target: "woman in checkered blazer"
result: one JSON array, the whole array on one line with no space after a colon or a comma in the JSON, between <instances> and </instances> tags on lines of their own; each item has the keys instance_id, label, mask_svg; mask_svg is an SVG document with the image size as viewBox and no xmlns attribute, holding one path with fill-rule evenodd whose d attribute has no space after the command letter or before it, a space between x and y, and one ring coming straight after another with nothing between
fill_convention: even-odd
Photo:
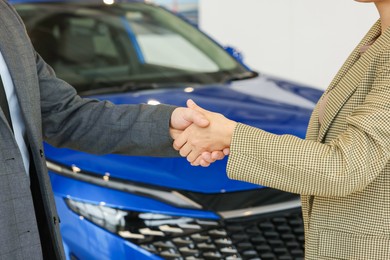
<instances>
[{"instance_id":1,"label":"woman in checkered blazer","mask_svg":"<svg viewBox=\"0 0 390 260\"><path fill-rule=\"evenodd\" d=\"M381 16L351 54L319 101L312 114L305 141L290 135L277 135L227 119L221 115L203 110L191 101L187 104L192 108L204 112L211 122L209 127L202 129L192 126L176 138L173 146L193 164L207 166L216 159L207 151L230 150L227 172L230 178L263 185L290 192L301 194L305 231L305 258L314 260L327 259L357 259L361 260L374 259L390 260L390 60L390 0L359 0L359 2L374 2Z\"/></svg>"}]
</instances>

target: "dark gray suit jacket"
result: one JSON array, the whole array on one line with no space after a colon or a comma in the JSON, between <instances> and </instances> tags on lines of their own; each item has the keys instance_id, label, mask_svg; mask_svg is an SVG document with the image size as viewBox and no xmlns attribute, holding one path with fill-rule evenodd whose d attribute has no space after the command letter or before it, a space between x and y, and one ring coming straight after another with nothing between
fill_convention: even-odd
<instances>
[{"instance_id":1,"label":"dark gray suit jacket","mask_svg":"<svg viewBox=\"0 0 390 260\"><path fill-rule=\"evenodd\" d=\"M72 148L98 154L111 153L117 153L133 155L172 156L178 154L171 147L172 141L168 133L170 117L174 107L168 106L127 105L115 106L108 102L99 102L95 100L80 98L72 87L56 77L53 71L34 50L28 37L21 19L10 5L3 0L0 0L0 50L4 57L11 74L27 128L28 139L42 194L42 202L44 206L51 237L43 239L53 241L58 260L64 258L62 243L59 228L57 212L47 171L42 144L43 140L55 146ZM21 155L11 130L4 115L0 109L0 259L42 259L39 235L35 218L29 180L24 169Z\"/></svg>"}]
</instances>

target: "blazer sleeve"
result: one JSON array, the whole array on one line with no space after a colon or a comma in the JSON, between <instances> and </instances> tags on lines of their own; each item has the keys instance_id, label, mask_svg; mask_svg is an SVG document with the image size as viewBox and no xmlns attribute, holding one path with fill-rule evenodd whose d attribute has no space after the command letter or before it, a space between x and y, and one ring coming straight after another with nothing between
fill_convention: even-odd
<instances>
[{"instance_id":1,"label":"blazer sleeve","mask_svg":"<svg viewBox=\"0 0 390 260\"><path fill-rule=\"evenodd\" d=\"M79 97L74 88L57 77L51 67L45 63L40 56L36 53L36 63L39 80L43 134L45 141L57 147L65 147L96 154L103 154L114 153L132 155L163 156L178 156L177 152L172 147L172 140L169 134L169 127L171 114L176 107L165 105L152 106L143 104L135 105L115 105L110 102L84 98Z\"/></svg>"},{"instance_id":2,"label":"blazer sleeve","mask_svg":"<svg viewBox=\"0 0 390 260\"><path fill-rule=\"evenodd\" d=\"M271 187L290 192L306 195L331 196L345 196L362 190L380 174L388 164L390 156L390 71L387 67L376 78L372 87L363 104L357 107L355 111L347 118L347 128L336 139L326 144L302 139L289 135L275 135L253 127L242 124L238 124L234 132L231 145L231 152L228 162L227 171L229 178L245 181Z\"/></svg>"}]
</instances>

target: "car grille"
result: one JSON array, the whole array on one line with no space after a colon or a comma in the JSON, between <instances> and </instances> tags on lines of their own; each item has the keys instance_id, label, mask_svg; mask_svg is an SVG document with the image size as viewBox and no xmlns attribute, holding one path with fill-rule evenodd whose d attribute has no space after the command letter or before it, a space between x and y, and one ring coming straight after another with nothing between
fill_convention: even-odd
<instances>
[{"instance_id":1,"label":"car grille","mask_svg":"<svg viewBox=\"0 0 390 260\"><path fill-rule=\"evenodd\" d=\"M140 244L141 247L165 259L175 260L222 259L228 260L232 259L253 260L261 259L262 260L296 260L304 258L304 236L303 223L300 208L295 209L270 213L266 215L262 215L249 218L242 218L217 222L208 229L198 233L194 233L176 237L168 240L161 240L150 243L146 243Z\"/></svg>"}]
</instances>

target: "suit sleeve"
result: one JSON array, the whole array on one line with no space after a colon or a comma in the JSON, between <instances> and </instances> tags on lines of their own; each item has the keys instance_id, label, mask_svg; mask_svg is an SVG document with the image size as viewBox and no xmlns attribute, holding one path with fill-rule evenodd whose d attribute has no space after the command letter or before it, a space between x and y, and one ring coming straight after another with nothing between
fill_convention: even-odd
<instances>
[{"instance_id":1,"label":"suit sleeve","mask_svg":"<svg viewBox=\"0 0 390 260\"><path fill-rule=\"evenodd\" d=\"M114 153L132 155L163 156L178 156L177 152L172 148L172 140L169 134L170 118L175 106L161 105L154 106L142 104L136 105L115 105L109 102L83 98L79 97L74 88L65 82L57 78L51 67L46 64L40 56L36 53L36 62L39 80L40 91L43 134L45 141L57 147L65 147L96 154L103 154Z\"/></svg>"},{"instance_id":2,"label":"suit sleeve","mask_svg":"<svg viewBox=\"0 0 390 260\"><path fill-rule=\"evenodd\" d=\"M306 195L331 196L346 196L355 192L361 191L375 179L388 165L390 154L390 70L385 68L375 80L370 92L367 96L364 103L358 107L347 119L347 128L335 139L327 144L302 139L289 135L275 135L256 128L241 124L236 127L232 138L231 151L228 162L227 171L230 178L263 185L290 192Z\"/></svg>"}]
</instances>

